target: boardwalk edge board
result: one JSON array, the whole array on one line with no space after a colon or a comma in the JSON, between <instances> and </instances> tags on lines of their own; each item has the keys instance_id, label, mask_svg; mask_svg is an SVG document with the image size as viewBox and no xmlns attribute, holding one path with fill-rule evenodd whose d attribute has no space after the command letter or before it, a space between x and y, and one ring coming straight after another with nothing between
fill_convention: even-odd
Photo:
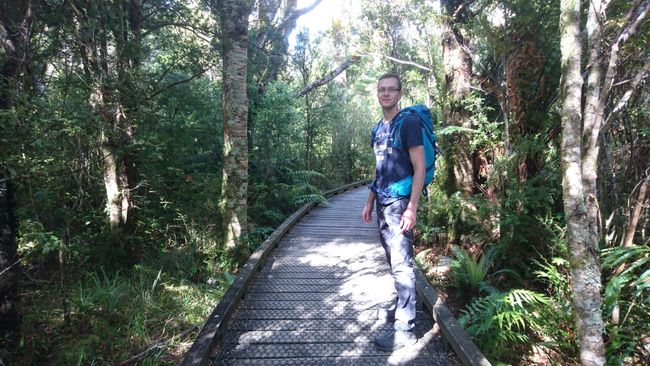
<instances>
[{"instance_id":1,"label":"boardwalk edge board","mask_svg":"<svg viewBox=\"0 0 650 366\"><path fill-rule=\"evenodd\" d=\"M304 205L280 225L262 244L250 257L242 268L238 276L228 289L221 300L206 321L197 337L181 362L181 366L201 366L208 365L211 358L216 356L212 353L222 340L227 330L227 324L230 317L249 286L255 274L261 267L272 250L288 231L292 227L315 206L316 202L311 202ZM323 196L327 198L369 183L371 180L362 180L324 192Z\"/></svg>"},{"instance_id":2,"label":"boardwalk edge board","mask_svg":"<svg viewBox=\"0 0 650 366\"><path fill-rule=\"evenodd\" d=\"M471 340L447 307L437 294L435 290L426 277L418 267L414 267L416 278L416 287L418 294L418 300L422 302L431 314L441 330L445 339L455 352L464 366L490 366L491 364L478 348Z\"/></svg>"}]
</instances>

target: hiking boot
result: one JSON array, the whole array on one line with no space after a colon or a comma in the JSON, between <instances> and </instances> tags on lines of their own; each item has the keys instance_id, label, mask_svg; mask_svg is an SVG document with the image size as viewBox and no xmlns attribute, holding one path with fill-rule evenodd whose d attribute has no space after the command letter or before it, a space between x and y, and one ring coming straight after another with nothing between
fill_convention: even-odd
<instances>
[{"instance_id":1,"label":"hiking boot","mask_svg":"<svg viewBox=\"0 0 650 366\"><path fill-rule=\"evenodd\" d=\"M378 309L378 319L387 321L388 322L394 322L395 320L395 309L390 310L384 309Z\"/></svg>"},{"instance_id":2,"label":"hiking boot","mask_svg":"<svg viewBox=\"0 0 650 366\"><path fill-rule=\"evenodd\" d=\"M412 345L417 342L417 338L411 331L407 331L396 330L385 335L375 337L374 343L376 348L382 351L391 352L403 348L403 347Z\"/></svg>"}]
</instances>

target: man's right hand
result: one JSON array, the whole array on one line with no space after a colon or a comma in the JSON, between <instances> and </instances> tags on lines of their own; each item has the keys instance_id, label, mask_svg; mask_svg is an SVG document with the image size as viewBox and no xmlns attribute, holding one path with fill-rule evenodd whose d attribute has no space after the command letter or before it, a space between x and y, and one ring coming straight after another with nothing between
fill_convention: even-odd
<instances>
[{"instance_id":1,"label":"man's right hand","mask_svg":"<svg viewBox=\"0 0 650 366\"><path fill-rule=\"evenodd\" d=\"M367 223L371 223L372 221L372 213L374 204L371 202L372 203L367 203L364 207L362 212L362 216L363 220Z\"/></svg>"}]
</instances>

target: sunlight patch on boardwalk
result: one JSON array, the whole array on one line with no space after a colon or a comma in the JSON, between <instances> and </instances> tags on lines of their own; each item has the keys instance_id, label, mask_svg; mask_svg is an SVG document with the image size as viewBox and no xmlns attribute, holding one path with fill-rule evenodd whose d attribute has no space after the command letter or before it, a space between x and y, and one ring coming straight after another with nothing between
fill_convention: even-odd
<instances>
[{"instance_id":1,"label":"sunlight patch on boardwalk","mask_svg":"<svg viewBox=\"0 0 650 366\"><path fill-rule=\"evenodd\" d=\"M376 226L364 224L359 216L367 195L367 189L358 189L330 199L330 206L316 208L306 216L284 237L252 284L240 305L214 365L447 365L447 358L440 334L428 315L419 310L415 332L419 339L417 344L392 353L378 351L373 344L374 336L392 329L392 324L383 319L379 310L389 307L395 296L389 269L379 241Z\"/></svg>"}]
</instances>

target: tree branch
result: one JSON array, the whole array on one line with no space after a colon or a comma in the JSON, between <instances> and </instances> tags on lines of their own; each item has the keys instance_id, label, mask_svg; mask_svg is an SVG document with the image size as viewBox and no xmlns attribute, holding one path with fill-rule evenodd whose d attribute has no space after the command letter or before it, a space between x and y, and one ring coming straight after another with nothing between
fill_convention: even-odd
<instances>
[{"instance_id":1,"label":"tree branch","mask_svg":"<svg viewBox=\"0 0 650 366\"><path fill-rule=\"evenodd\" d=\"M294 10L283 20L278 28L281 29L285 29L291 22L296 20L297 19L301 16L309 12L314 9L317 5L319 5L322 0L314 0L311 4L303 8Z\"/></svg>"},{"instance_id":2,"label":"tree branch","mask_svg":"<svg viewBox=\"0 0 650 366\"><path fill-rule=\"evenodd\" d=\"M456 19L465 8L466 6L469 7L473 2L474 4L475 0L471 0L466 3L464 2L460 4L454 12L452 16L453 19Z\"/></svg>"},{"instance_id":3,"label":"tree branch","mask_svg":"<svg viewBox=\"0 0 650 366\"><path fill-rule=\"evenodd\" d=\"M191 32L206 42L212 42L207 36L212 36L218 39L221 39L221 35L219 32L205 29L200 27L195 26L191 24L183 22L162 22L160 23L154 24L150 27L149 27L148 31L143 33L142 38L144 38L153 32L166 27L170 26L179 28L187 30Z\"/></svg>"},{"instance_id":4,"label":"tree branch","mask_svg":"<svg viewBox=\"0 0 650 366\"><path fill-rule=\"evenodd\" d=\"M599 103L601 108L604 108L609 97L609 94L614 83L614 78L616 74L616 68L618 64L619 53L622 45L638 32L639 25L644 21L648 13L648 0L644 0L630 10L626 16L629 21L628 25L622 28L618 35L616 40L611 48L608 68L605 77Z\"/></svg>"},{"instance_id":5,"label":"tree branch","mask_svg":"<svg viewBox=\"0 0 650 366\"><path fill-rule=\"evenodd\" d=\"M173 87L180 84L186 83L207 72L212 66L203 69L199 72L195 74L194 74L188 78L180 80L178 80L160 88L150 95L144 99L144 101L148 101L152 99L161 93L165 90Z\"/></svg>"},{"instance_id":6,"label":"tree branch","mask_svg":"<svg viewBox=\"0 0 650 366\"><path fill-rule=\"evenodd\" d=\"M432 71L432 68L427 67L416 63L415 62L402 60L386 55L379 55L387 59L401 64L410 65L421 69L430 72Z\"/></svg>"},{"instance_id":7,"label":"tree branch","mask_svg":"<svg viewBox=\"0 0 650 366\"><path fill-rule=\"evenodd\" d=\"M321 86L326 84L332 80L341 73L347 69L353 64L358 61L361 57L357 55L353 56L338 67L329 73L324 77L316 81L305 86L296 96L303 96L309 93L315 89Z\"/></svg>"},{"instance_id":8,"label":"tree branch","mask_svg":"<svg viewBox=\"0 0 650 366\"><path fill-rule=\"evenodd\" d=\"M614 108L609 114L606 119L602 130L606 130L612 122L614 116L618 115L626 107L628 102L634 93L650 71L650 59L647 59L644 64L637 73L632 80L631 84L629 88L623 95Z\"/></svg>"}]
</instances>

